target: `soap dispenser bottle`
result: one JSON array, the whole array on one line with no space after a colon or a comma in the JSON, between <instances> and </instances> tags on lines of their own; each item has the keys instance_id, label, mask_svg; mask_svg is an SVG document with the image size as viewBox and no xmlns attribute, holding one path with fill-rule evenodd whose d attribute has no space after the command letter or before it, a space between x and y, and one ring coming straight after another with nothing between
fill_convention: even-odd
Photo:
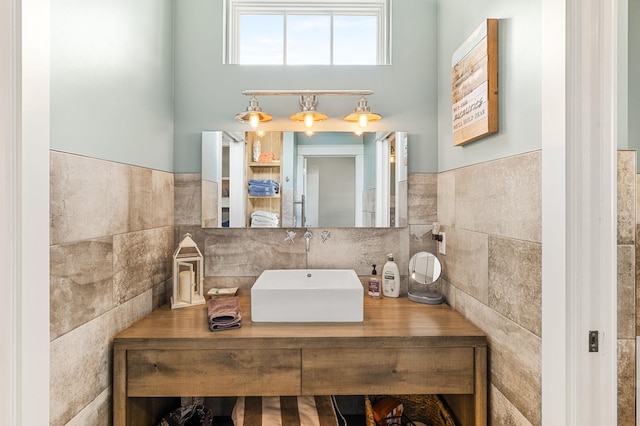
<instances>
[{"instance_id":1,"label":"soap dispenser bottle","mask_svg":"<svg viewBox=\"0 0 640 426\"><path fill-rule=\"evenodd\" d=\"M383 287L382 285L383 293L384 297L399 297L400 285L400 281L399 270L397 265L394 261L393 253L389 253L387 261L383 268Z\"/></svg>"},{"instance_id":2,"label":"soap dispenser bottle","mask_svg":"<svg viewBox=\"0 0 640 426\"><path fill-rule=\"evenodd\" d=\"M376 264L372 265L373 269L371 275L368 281L368 295L373 298L380 298L381 292L379 279L377 277Z\"/></svg>"}]
</instances>

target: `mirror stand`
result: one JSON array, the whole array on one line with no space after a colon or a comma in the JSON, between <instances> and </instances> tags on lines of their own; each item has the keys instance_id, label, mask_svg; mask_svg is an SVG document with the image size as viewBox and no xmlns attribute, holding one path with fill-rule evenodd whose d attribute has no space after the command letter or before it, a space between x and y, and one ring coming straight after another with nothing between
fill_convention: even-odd
<instances>
[{"instance_id":1,"label":"mirror stand","mask_svg":"<svg viewBox=\"0 0 640 426\"><path fill-rule=\"evenodd\" d=\"M443 300L442 295L434 291L422 290L415 290L417 291L410 290L408 294L409 300L419 303L436 305L437 304L441 304Z\"/></svg>"},{"instance_id":2,"label":"mirror stand","mask_svg":"<svg viewBox=\"0 0 640 426\"><path fill-rule=\"evenodd\" d=\"M441 265L438 258L433 254L426 252L419 252L412 256L409 263L409 272L408 295L409 300L419 303L436 305L442 303L443 299L442 295L435 291L425 290L422 288L436 283L441 273Z\"/></svg>"}]
</instances>

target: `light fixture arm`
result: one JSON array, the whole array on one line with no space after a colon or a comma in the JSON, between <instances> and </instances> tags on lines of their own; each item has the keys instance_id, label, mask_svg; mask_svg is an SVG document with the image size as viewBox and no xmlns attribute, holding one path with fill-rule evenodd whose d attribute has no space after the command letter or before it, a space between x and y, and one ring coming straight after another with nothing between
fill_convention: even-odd
<instances>
[{"instance_id":1,"label":"light fixture arm","mask_svg":"<svg viewBox=\"0 0 640 426\"><path fill-rule=\"evenodd\" d=\"M375 94L372 90L318 90L305 89L301 90L246 90L242 92L243 95L250 96L299 96L304 95L327 96L366 96Z\"/></svg>"}]
</instances>

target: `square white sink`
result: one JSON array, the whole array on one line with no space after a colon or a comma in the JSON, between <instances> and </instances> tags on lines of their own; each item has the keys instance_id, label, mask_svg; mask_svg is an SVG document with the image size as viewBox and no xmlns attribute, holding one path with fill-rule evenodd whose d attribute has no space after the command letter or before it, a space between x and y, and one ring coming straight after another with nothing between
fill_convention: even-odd
<instances>
[{"instance_id":1,"label":"square white sink","mask_svg":"<svg viewBox=\"0 0 640 426\"><path fill-rule=\"evenodd\" d=\"M265 270L257 279L251 290L251 309L252 321L257 322L363 322L364 293L362 284L354 270L318 270L294 269L292 270Z\"/></svg>"}]
</instances>

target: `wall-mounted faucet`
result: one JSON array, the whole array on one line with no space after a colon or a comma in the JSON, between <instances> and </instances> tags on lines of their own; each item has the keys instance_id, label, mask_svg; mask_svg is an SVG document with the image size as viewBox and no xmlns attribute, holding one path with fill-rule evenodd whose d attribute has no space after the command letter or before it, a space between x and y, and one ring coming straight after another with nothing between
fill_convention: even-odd
<instances>
[{"instance_id":1,"label":"wall-mounted faucet","mask_svg":"<svg viewBox=\"0 0 640 426\"><path fill-rule=\"evenodd\" d=\"M304 236L306 243L306 250L308 253L310 246L310 239L313 237L313 233L309 230L307 229L304 234Z\"/></svg>"},{"instance_id":2,"label":"wall-mounted faucet","mask_svg":"<svg viewBox=\"0 0 640 426\"><path fill-rule=\"evenodd\" d=\"M330 231L324 230L321 234L322 242L324 243L329 239L331 235Z\"/></svg>"},{"instance_id":3,"label":"wall-mounted faucet","mask_svg":"<svg viewBox=\"0 0 640 426\"><path fill-rule=\"evenodd\" d=\"M294 239L296 236L296 232L289 230L286 231L286 236L284 240L285 241L289 241L293 244L294 243Z\"/></svg>"}]
</instances>

